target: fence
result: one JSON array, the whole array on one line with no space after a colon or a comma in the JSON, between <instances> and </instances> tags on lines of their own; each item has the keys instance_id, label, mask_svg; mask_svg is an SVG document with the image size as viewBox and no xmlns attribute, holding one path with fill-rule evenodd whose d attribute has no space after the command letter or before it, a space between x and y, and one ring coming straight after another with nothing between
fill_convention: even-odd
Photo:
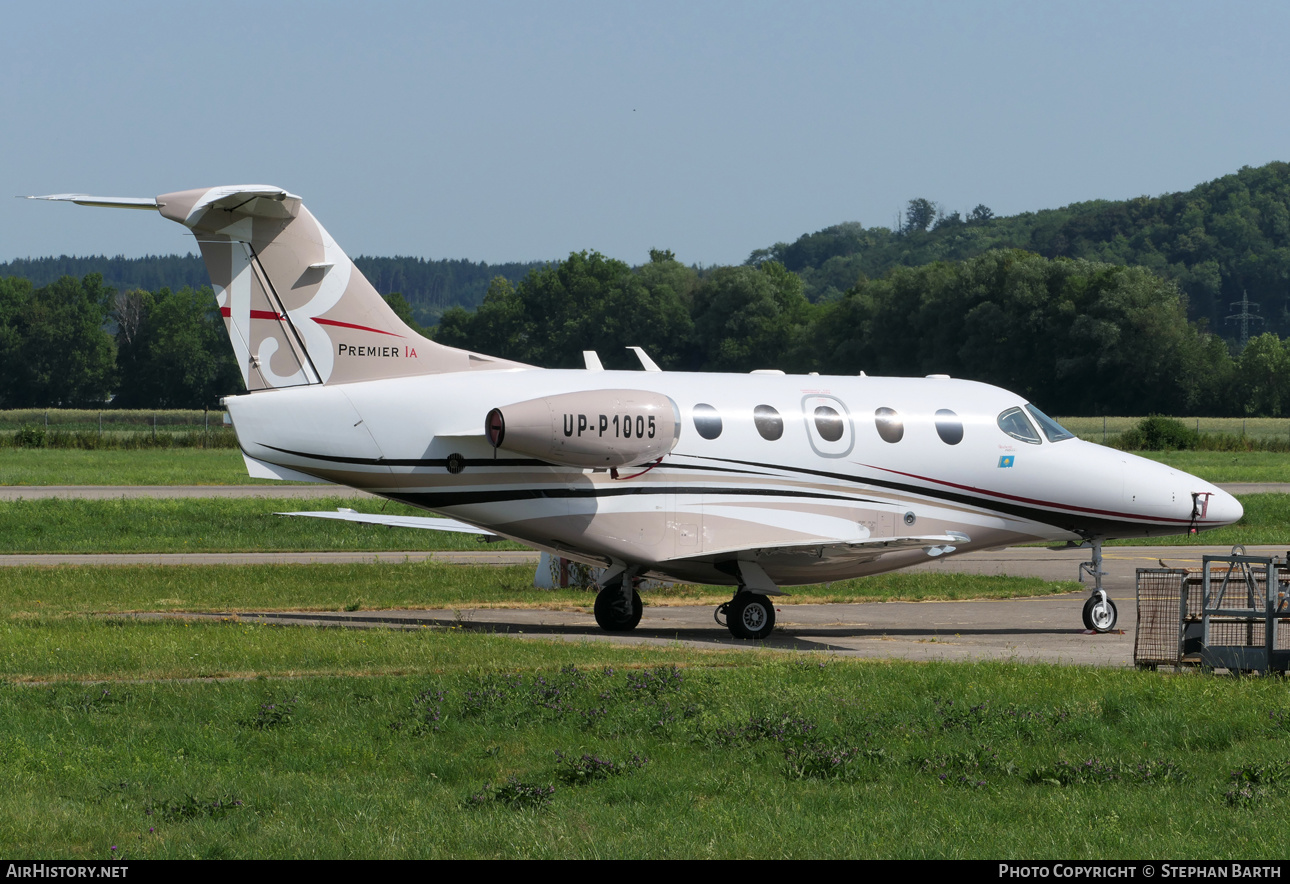
<instances>
[{"instance_id":1,"label":"fence","mask_svg":"<svg viewBox=\"0 0 1290 884\"><path fill-rule=\"evenodd\" d=\"M0 411L0 444L18 447L80 448L194 447L205 448L233 448L238 445L232 427L224 423L224 412L220 410L127 410L19 409Z\"/></svg>"},{"instance_id":2,"label":"fence","mask_svg":"<svg viewBox=\"0 0 1290 884\"><path fill-rule=\"evenodd\" d=\"M1290 447L1290 418L1236 417L1192 417L1174 418L1203 436L1223 436L1243 438L1259 443L1284 443ZM1056 418L1060 424L1083 439L1104 444L1112 444L1124 432L1134 427L1142 420L1142 416L1107 416L1103 417L1074 417Z\"/></svg>"}]
</instances>

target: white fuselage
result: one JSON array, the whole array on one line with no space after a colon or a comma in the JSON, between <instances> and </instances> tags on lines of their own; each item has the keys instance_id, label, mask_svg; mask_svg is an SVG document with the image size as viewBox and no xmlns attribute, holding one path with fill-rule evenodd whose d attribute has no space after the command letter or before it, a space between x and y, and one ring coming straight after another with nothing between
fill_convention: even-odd
<instances>
[{"instance_id":1,"label":"white fuselage","mask_svg":"<svg viewBox=\"0 0 1290 884\"><path fill-rule=\"evenodd\" d=\"M529 369L449 373L353 383L268 390L226 400L244 452L252 459L407 502L573 558L628 566L679 579L718 583L737 583L729 560L752 556L777 584L811 583L891 570L926 560L928 549L875 549L875 539L962 534L952 553L1019 543L1173 534L1230 524L1242 516L1237 500L1205 481L1149 460L1072 438L1051 442L1028 414L1032 442L1004 432L998 418L1025 400L1000 388L962 380L755 374L750 375ZM679 441L656 467L610 471L553 464L490 446L483 425L490 409L549 396L601 390L641 390L670 396L681 416Z\"/></svg>"}]
</instances>

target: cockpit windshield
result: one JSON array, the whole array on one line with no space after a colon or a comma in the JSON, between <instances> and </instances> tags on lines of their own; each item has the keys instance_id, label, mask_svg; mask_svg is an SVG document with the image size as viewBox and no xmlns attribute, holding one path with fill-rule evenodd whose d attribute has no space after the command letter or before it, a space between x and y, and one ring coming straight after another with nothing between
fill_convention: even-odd
<instances>
[{"instance_id":1,"label":"cockpit windshield","mask_svg":"<svg viewBox=\"0 0 1290 884\"><path fill-rule=\"evenodd\" d=\"M1068 439L1074 438L1074 434L1064 428L1030 403L1025 406L1050 442L1056 442Z\"/></svg>"},{"instance_id":2,"label":"cockpit windshield","mask_svg":"<svg viewBox=\"0 0 1290 884\"><path fill-rule=\"evenodd\" d=\"M1006 410L998 416L997 423L1001 430L1011 437L1030 444L1041 444L1041 439L1020 407L1015 407Z\"/></svg>"}]
</instances>

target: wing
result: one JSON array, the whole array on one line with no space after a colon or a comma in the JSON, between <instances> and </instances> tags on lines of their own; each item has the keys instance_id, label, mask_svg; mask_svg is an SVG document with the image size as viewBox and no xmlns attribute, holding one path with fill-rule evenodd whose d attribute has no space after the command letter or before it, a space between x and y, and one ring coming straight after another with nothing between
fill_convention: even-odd
<instances>
[{"instance_id":1,"label":"wing","mask_svg":"<svg viewBox=\"0 0 1290 884\"><path fill-rule=\"evenodd\" d=\"M892 551L923 548L929 556L935 557L955 550L957 545L968 542L971 538L955 531L944 535L910 536L879 538L870 538L858 541L819 542L760 548L752 551L761 557L789 556L811 553L823 558L870 560Z\"/></svg>"},{"instance_id":2,"label":"wing","mask_svg":"<svg viewBox=\"0 0 1290 884\"><path fill-rule=\"evenodd\" d=\"M929 556L935 557L954 551L958 545L970 542L969 536L956 531L940 535L874 537L850 540L832 540L826 539L792 544L758 547L731 547L727 549L706 550L697 558L730 557L734 554L750 554L760 559L771 558L809 556L815 559L836 560L869 561L893 551L923 548ZM675 559L688 558L692 556L679 556Z\"/></svg>"},{"instance_id":3,"label":"wing","mask_svg":"<svg viewBox=\"0 0 1290 884\"><path fill-rule=\"evenodd\" d=\"M378 525L471 534L484 537L501 539L499 534L455 520L437 517L403 516L360 513L346 507L335 511L291 512L277 513L277 515L319 518Z\"/></svg>"},{"instance_id":4,"label":"wing","mask_svg":"<svg viewBox=\"0 0 1290 884\"><path fill-rule=\"evenodd\" d=\"M969 537L957 531L941 535L874 537L852 540L824 540L794 544L758 547L742 547L716 551L709 551L697 556L677 557L669 561L692 559L715 564L733 575L737 571L740 583L753 591L772 596L785 594L768 575L763 566L786 565L851 564L869 562L889 553L904 550L923 549L929 557L937 557L954 551L957 545L969 542ZM661 563L660 571L666 572L666 563Z\"/></svg>"}]
</instances>

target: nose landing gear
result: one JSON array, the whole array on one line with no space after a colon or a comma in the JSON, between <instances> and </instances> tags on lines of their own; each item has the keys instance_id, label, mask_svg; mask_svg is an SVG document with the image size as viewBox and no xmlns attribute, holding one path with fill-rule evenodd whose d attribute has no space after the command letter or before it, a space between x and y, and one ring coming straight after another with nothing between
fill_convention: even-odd
<instances>
[{"instance_id":1,"label":"nose landing gear","mask_svg":"<svg viewBox=\"0 0 1290 884\"><path fill-rule=\"evenodd\" d=\"M1090 562L1080 564L1080 582L1083 583L1085 575L1091 576L1094 581L1093 593L1083 606L1082 617L1085 628L1100 633L1106 633L1114 630L1118 619L1118 613L1115 605L1102 586L1102 578L1106 573L1102 567L1102 538L1095 537L1090 540L1092 548L1092 558Z\"/></svg>"}]
</instances>

